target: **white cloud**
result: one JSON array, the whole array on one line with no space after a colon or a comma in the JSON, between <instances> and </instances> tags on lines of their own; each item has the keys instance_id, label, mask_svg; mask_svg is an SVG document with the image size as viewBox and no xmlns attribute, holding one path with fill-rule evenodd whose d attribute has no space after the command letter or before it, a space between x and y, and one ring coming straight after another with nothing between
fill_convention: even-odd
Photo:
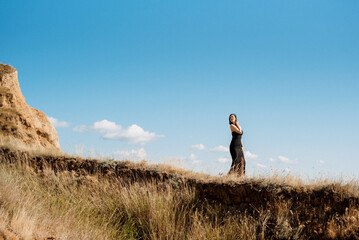
<instances>
[{"instance_id":1,"label":"white cloud","mask_svg":"<svg viewBox=\"0 0 359 240\"><path fill-rule=\"evenodd\" d=\"M217 152L229 152L229 148L222 145L220 145L218 146L213 148L208 151Z\"/></svg>"},{"instance_id":2,"label":"white cloud","mask_svg":"<svg viewBox=\"0 0 359 240\"><path fill-rule=\"evenodd\" d=\"M266 168L266 166L262 164L258 163L257 162L256 166L263 169L264 168Z\"/></svg>"},{"instance_id":3,"label":"white cloud","mask_svg":"<svg viewBox=\"0 0 359 240\"><path fill-rule=\"evenodd\" d=\"M259 156L248 151L245 151L244 154L246 159L257 159L258 157Z\"/></svg>"},{"instance_id":4,"label":"white cloud","mask_svg":"<svg viewBox=\"0 0 359 240\"><path fill-rule=\"evenodd\" d=\"M58 127L66 127L70 126L70 123L69 123L65 121L60 121L57 119L52 117L48 117L48 118L51 123L55 128Z\"/></svg>"},{"instance_id":5,"label":"white cloud","mask_svg":"<svg viewBox=\"0 0 359 240\"><path fill-rule=\"evenodd\" d=\"M151 133L147 131L144 131L144 129L137 125L134 124L132 125L126 129L124 129L118 128L118 130L108 131L103 135L103 138L107 139L116 140L128 140L129 142L136 143L142 143L150 141L154 139L159 136L154 133Z\"/></svg>"},{"instance_id":6,"label":"white cloud","mask_svg":"<svg viewBox=\"0 0 359 240\"><path fill-rule=\"evenodd\" d=\"M291 164L296 163L292 160L291 160L288 158L280 155L279 157L278 155L278 159L282 162L287 164Z\"/></svg>"},{"instance_id":7,"label":"white cloud","mask_svg":"<svg viewBox=\"0 0 359 240\"><path fill-rule=\"evenodd\" d=\"M131 160L136 161L145 159L147 154L144 148L139 148L141 149L123 150L119 150L114 152L113 154L116 160Z\"/></svg>"},{"instance_id":8,"label":"white cloud","mask_svg":"<svg viewBox=\"0 0 359 240\"><path fill-rule=\"evenodd\" d=\"M77 132L94 131L100 133L104 139L115 140L123 140L127 141L131 143L138 143L143 144L146 142L148 142L160 137L165 137L162 135L158 135L152 132L145 131L144 129L137 125L133 124L126 129L119 125L113 122L107 120L104 120L96 122L91 126L87 126L83 125L73 128L73 131Z\"/></svg>"},{"instance_id":9,"label":"white cloud","mask_svg":"<svg viewBox=\"0 0 359 240\"><path fill-rule=\"evenodd\" d=\"M225 163L227 163L231 161L231 159L224 157L220 157L219 159L218 157L218 162Z\"/></svg>"},{"instance_id":10,"label":"white cloud","mask_svg":"<svg viewBox=\"0 0 359 240\"><path fill-rule=\"evenodd\" d=\"M94 130L102 133L103 132L118 131L122 130L122 127L114 122L113 122L106 120L101 120L103 121L96 122L93 124L92 129Z\"/></svg>"},{"instance_id":11,"label":"white cloud","mask_svg":"<svg viewBox=\"0 0 359 240\"><path fill-rule=\"evenodd\" d=\"M326 162L324 160L320 160L317 162L321 165L322 165Z\"/></svg>"},{"instance_id":12,"label":"white cloud","mask_svg":"<svg viewBox=\"0 0 359 240\"><path fill-rule=\"evenodd\" d=\"M269 157L269 161L273 162L277 161L275 159L271 157L270 159Z\"/></svg>"},{"instance_id":13,"label":"white cloud","mask_svg":"<svg viewBox=\"0 0 359 240\"><path fill-rule=\"evenodd\" d=\"M202 144L194 144L196 145L192 145L191 148L193 149L200 150L204 150L205 148L206 147Z\"/></svg>"}]
</instances>

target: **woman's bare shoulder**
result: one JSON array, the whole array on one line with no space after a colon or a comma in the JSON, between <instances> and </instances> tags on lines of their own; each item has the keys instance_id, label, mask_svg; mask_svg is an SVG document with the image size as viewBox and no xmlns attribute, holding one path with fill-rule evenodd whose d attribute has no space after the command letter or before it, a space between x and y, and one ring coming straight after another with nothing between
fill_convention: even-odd
<instances>
[{"instance_id":1,"label":"woman's bare shoulder","mask_svg":"<svg viewBox=\"0 0 359 240\"><path fill-rule=\"evenodd\" d=\"M231 130L234 131L238 130L237 126L235 124L231 124L230 127Z\"/></svg>"}]
</instances>

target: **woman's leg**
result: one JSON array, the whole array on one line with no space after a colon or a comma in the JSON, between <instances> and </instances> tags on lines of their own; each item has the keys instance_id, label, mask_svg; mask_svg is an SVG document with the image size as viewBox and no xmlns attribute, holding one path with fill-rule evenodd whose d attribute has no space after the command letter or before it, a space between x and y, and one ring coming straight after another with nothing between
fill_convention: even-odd
<instances>
[{"instance_id":1,"label":"woman's leg","mask_svg":"<svg viewBox=\"0 0 359 240\"><path fill-rule=\"evenodd\" d=\"M240 176L245 176L245 161L244 154L242 151L240 155L239 171Z\"/></svg>"},{"instance_id":2,"label":"woman's leg","mask_svg":"<svg viewBox=\"0 0 359 240\"><path fill-rule=\"evenodd\" d=\"M243 152L241 148L238 148L230 147L230 153L232 158L232 162L231 167L228 173L235 173L239 175L240 176L244 176L245 174L245 161Z\"/></svg>"},{"instance_id":3,"label":"woman's leg","mask_svg":"<svg viewBox=\"0 0 359 240\"><path fill-rule=\"evenodd\" d=\"M234 146L230 146L230 152L232 160L232 163L230 169L228 173L229 174L233 172L234 172L234 168L236 163L237 154L234 148L232 147Z\"/></svg>"}]
</instances>

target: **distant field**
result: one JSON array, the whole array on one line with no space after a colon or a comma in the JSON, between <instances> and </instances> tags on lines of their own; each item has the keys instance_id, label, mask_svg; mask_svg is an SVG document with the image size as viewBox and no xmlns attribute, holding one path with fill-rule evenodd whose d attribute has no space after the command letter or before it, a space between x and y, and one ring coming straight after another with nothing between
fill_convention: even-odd
<instances>
[{"instance_id":1,"label":"distant field","mask_svg":"<svg viewBox=\"0 0 359 240\"><path fill-rule=\"evenodd\" d=\"M0 239L228 239L359 239L359 184L355 181L345 183L327 179L309 182L289 176L273 176L266 178L241 179L233 176L215 177L184 170L165 165L149 165L143 163L104 161L84 159L67 156L38 155L4 148L0 148Z\"/></svg>"}]
</instances>

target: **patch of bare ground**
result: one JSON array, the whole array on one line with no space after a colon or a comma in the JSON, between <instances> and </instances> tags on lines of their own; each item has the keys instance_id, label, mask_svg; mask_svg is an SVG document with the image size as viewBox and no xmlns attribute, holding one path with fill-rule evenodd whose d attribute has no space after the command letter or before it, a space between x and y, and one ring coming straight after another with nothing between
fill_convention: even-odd
<instances>
[{"instance_id":1,"label":"patch of bare ground","mask_svg":"<svg viewBox=\"0 0 359 240\"><path fill-rule=\"evenodd\" d=\"M325 179L311 182L305 182L299 178L274 176L266 178L254 178L246 179L233 176L217 177L192 172L165 165L149 165L145 163L135 163L128 161L103 161L58 155L39 155L3 147L0 151L1 172L0 193L1 218L4 219L2 225L15 229L20 235L40 239L52 236L62 239L359 239L359 185L356 181L344 182ZM24 231L20 218L29 223Z\"/></svg>"}]
</instances>

